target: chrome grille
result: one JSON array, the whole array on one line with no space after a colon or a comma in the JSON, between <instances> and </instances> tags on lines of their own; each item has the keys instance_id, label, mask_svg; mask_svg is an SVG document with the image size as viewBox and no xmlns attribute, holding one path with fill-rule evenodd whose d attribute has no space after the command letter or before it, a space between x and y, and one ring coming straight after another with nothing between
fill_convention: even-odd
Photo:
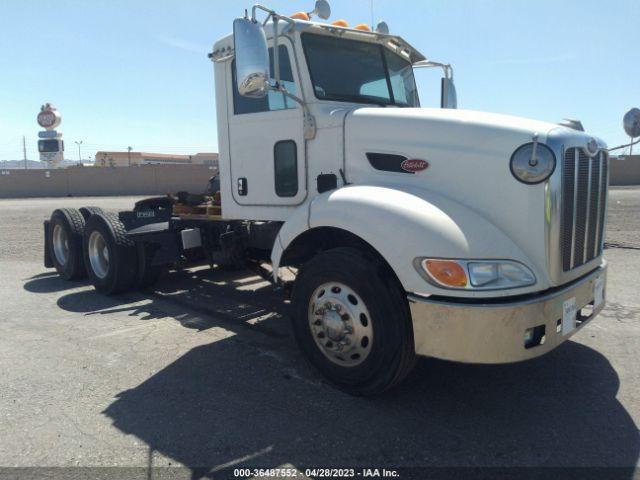
<instances>
[{"instance_id":1,"label":"chrome grille","mask_svg":"<svg viewBox=\"0 0 640 480\"><path fill-rule=\"evenodd\" d=\"M580 148L571 148L565 151L562 168L562 197L560 246L562 257L563 270L567 272L588 262L601 255L602 251L608 175L607 161L607 154L602 152L591 158Z\"/></svg>"}]
</instances>

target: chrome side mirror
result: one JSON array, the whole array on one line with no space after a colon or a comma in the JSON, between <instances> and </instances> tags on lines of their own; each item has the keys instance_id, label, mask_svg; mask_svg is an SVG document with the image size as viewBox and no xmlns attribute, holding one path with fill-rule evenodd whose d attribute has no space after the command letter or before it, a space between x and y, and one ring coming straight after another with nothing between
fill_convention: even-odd
<instances>
[{"instance_id":1,"label":"chrome side mirror","mask_svg":"<svg viewBox=\"0 0 640 480\"><path fill-rule=\"evenodd\" d=\"M640 109L636 108L631 108L625 115L623 119L623 126L625 131L629 137L633 138L640 137Z\"/></svg>"},{"instance_id":2,"label":"chrome side mirror","mask_svg":"<svg viewBox=\"0 0 640 480\"><path fill-rule=\"evenodd\" d=\"M235 57L236 78L237 88L240 95L251 98L262 98L266 96L269 90L269 57L266 37L262 24L248 18L237 18L233 24L233 30Z\"/></svg>"},{"instance_id":3,"label":"chrome side mirror","mask_svg":"<svg viewBox=\"0 0 640 480\"><path fill-rule=\"evenodd\" d=\"M385 35L389 35L390 30L388 24L384 21L380 21L377 25L374 32Z\"/></svg>"},{"instance_id":4,"label":"chrome side mirror","mask_svg":"<svg viewBox=\"0 0 640 480\"><path fill-rule=\"evenodd\" d=\"M446 109L457 109L457 94L453 78L447 77L443 77L441 83L441 108Z\"/></svg>"}]
</instances>

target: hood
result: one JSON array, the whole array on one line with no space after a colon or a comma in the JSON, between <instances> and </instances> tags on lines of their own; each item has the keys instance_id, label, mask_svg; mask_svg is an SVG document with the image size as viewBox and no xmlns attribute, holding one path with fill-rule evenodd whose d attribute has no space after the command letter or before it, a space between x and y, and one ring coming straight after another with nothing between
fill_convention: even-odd
<instances>
[{"instance_id":1,"label":"hood","mask_svg":"<svg viewBox=\"0 0 640 480\"><path fill-rule=\"evenodd\" d=\"M537 133L540 142L546 142L549 132L564 128L554 124L510 116L466 110L392 108L361 108L353 111L345 117L345 171L347 180L355 185L375 185L403 191L424 190L425 198L434 193L459 203L498 228L527 255L538 272L542 272L546 261L544 213L545 197L545 184L526 185L516 180L510 171L510 157L519 146L532 141L533 135ZM413 173L407 173L395 165L403 159L422 160L427 167ZM373 164L371 154L383 159ZM474 228L472 223L463 228Z\"/></svg>"},{"instance_id":2,"label":"hood","mask_svg":"<svg viewBox=\"0 0 640 480\"><path fill-rule=\"evenodd\" d=\"M557 124L515 116L484 112L471 110L429 108L377 108L361 108L356 110L351 114L356 118L376 118L380 120L387 119L391 121L398 120L413 120L431 123L436 123L447 128L467 128L472 127L500 131L520 132L526 135L538 133L541 140L553 129L571 130L565 127L561 127Z\"/></svg>"}]
</instances>

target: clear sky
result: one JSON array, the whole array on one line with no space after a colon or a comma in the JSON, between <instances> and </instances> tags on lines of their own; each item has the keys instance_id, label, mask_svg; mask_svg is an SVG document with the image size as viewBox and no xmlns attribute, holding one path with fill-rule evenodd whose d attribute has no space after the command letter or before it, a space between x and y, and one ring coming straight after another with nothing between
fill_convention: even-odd
<instances>
[{"instance_id":1,"label":"clear sky","mask_svg":"<svg viewBox=\"0 0 640 480\"><path fill-rule=\"evenodd\" d=\"M51 102L61 110L67 159L78 158L74 141L83 140L83 158L93 157L97 150L126 150L127 145L136 150L188 154L204 151L217 151L214 87L211 62L205 57L215 39L230 32L232 20L253 4L248 0L2 0L0 11L0 159L22 159L22 135L26 136L29 159L37 159L37 126L35 118L41 104ZM373 0L375 20L386 19L392 32L402 36L431 59L449 62L454 66L460 107L518 115L554 122L567 117L581 119L587 130L615 146L626 141L621 124L622 115L632 106L640 106L640 0ZM370 0L332 0L332 20L343 18L353 24L371 21ZM440 88L436 72L417 74L422 101L434 106ZM265 0L261 1L284 14L312 9L313 0Z\"/></svg>"}]
</instances>

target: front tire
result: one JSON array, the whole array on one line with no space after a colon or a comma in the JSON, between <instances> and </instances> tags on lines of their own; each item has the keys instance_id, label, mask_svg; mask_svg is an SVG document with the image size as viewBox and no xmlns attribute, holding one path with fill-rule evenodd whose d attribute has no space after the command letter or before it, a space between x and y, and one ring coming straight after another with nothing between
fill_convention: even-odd
<instances>
[{"instance_id":1,"label":"front tire","mask_svg":"<svg viewBox=\"0 0 640 480\"><path fill-rule=\"evenodd\" d=\"M66 209L56 209L52 214L49 224L49 248L53 265L61 277L67 280L76 280L86 277L82 252L83 246L82 241L85 222L82 216L78 210L70 208Z\"/></svg>"},{"instance_id":2,"label":"front tire","mask_svg":"<svg viewBox=\"0 0 640 480\"><path fill-rule=\"evenodd\" d=\"M132 288L136 279L137 269L137 255L135 243L126 236L126 229L116 214L108 213L98 213L91 216L86 223L84 233L84 259L88 276L91 282L98 291L109 295L123 292Z\"/></svg>"},{"instance_id":3,"label":"front tire","mask_svg":"<svg viewBox=\"0 0 640 480\"><path fill-rule=\"evenodd\" d=\"M387 390L400 382L411 371L415 358L412 325L407 301L400 286L388 267L375 258L371 258L358 249L341 247L320 253L302 267L294 285L293 298L293 329L298 343L306 359L335 385L351 394L360 395L375 395Z\"/></svg>"}]
</instances>

